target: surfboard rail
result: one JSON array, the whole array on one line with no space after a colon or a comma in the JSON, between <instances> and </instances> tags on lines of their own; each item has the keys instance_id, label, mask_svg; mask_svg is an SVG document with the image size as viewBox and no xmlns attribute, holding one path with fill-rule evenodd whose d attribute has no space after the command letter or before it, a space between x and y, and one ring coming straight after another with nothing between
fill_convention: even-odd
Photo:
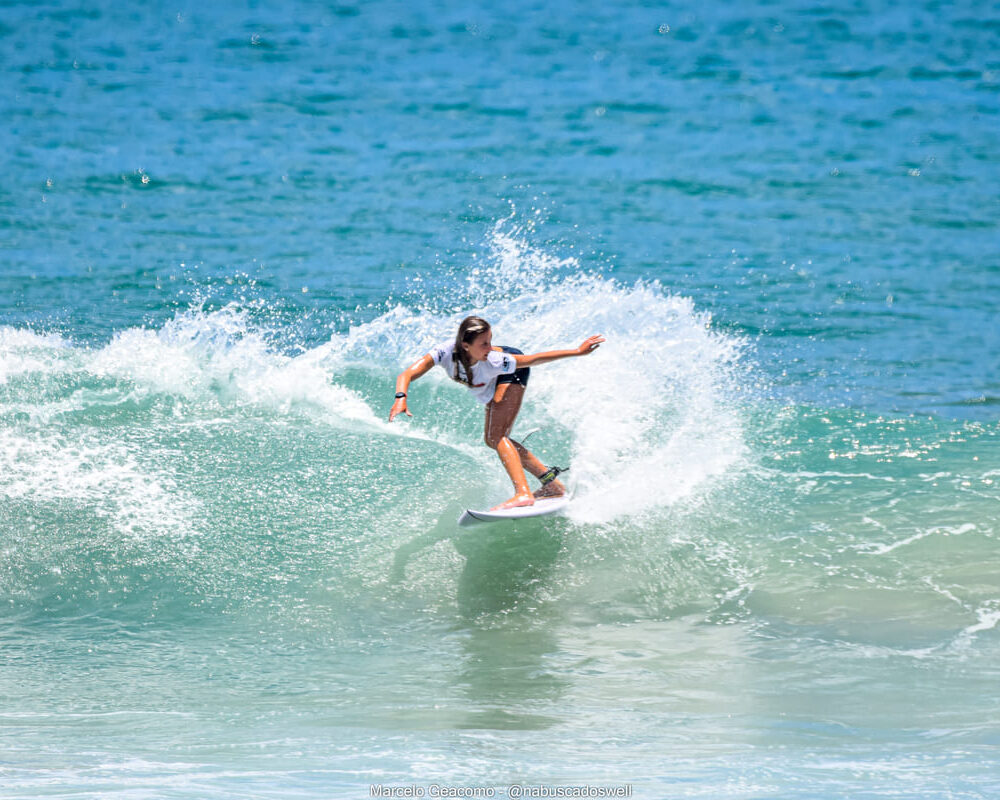
<instances>
[{"instance_id":1,"label":"surfboard rail","mask_svg":"<svg viewBox=\"0 0 1000 800\"><path fill-rule=\"evenodd\" d=\"M560 513L568 507L571 499L567 496L544 498L538 499L533 505L513 508L493 510L486 510L466 509L459 518L459 525L465 527L487 523L508 521L552 515Z\"/></svg>"}]
</instances>

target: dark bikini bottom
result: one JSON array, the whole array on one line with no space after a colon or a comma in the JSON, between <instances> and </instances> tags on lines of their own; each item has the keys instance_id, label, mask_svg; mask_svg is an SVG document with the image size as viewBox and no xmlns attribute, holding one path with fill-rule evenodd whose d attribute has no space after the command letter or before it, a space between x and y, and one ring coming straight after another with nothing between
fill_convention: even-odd
<instances>
[{"instance_id":1,"label":"dark bikini bottom","mask_svg":"<svg viewBox=\"0 0 1000 800\"><path fill-rule=\"evenodd\" d=\"M524 367L516 370L515 372L501 375L497 377L497 384L514 384L526 387L530 373L530 368ZM516 348L504 346L499 347L504 352L516 355L523 355L523 352Z\"/></svg>"}]
</instances>

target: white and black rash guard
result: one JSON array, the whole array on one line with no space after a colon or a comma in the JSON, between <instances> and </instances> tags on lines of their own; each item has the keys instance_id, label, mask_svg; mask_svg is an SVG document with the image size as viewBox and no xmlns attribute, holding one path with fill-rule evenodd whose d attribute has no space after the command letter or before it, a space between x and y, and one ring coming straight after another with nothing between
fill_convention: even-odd
<instances>
[{"instance_id":1,"label":"white and black rash guard","mask_svg":"<svg viewBox=\"0 0 1000 800\"><path fill-rule=\"evenodd\" d=\"M475 362L472 369L472 385L467 388L480 403L486 405L492 400L496 389L497 378L501 375L513 373L518 369L514 355L504 352L494 350L489 353L485 362ZM442 366L451 378L455 376L454 341L446 341L432 348L430 352L434 364ZM464 367L459 367L459 374L464 380L465 374Z\"/></svg>"}]
</instances>

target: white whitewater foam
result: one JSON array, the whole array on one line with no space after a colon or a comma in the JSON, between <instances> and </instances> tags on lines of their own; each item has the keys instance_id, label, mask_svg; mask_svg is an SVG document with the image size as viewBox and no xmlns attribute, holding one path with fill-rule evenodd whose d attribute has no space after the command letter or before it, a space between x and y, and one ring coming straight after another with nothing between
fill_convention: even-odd
<instances>
[{"instance_id":1,"label":"white whitewater foam","mask_svg":"<svg viewBox=\"0 0 1000 800\"><path fill-rule=\"evenodd\" d=\"M213 403L223 406L262 406L285 414L295 406L319 410L329 418L377 425L379 421L357 392L331 381L331 376L310 352L293 357L278 353L248 322L246 312L231 305L213 312L192 309L182 313L159 330L136 328L117 333L109 344L94 356L88 367L97 374L131 381L150 392L178 395L192 401Z\"/></svg>"},{"instance_id":2,"label":"white whitewater foam","mask_svg":"<svg viewBox=\"0 0 1000 800\"><path fill-rule=\"evenodd\" d=\"M170 476L144 466L122 444L90 441L85 436L70 440L40 431L21 434L0 427L0 497L29 500L38 503L68 500L110 520L118 532L136 536L149 535L179 537L196 533L198 502L180 490Z\"/></svg>"},{"instance_id":3,"label":"white whitewater foam","mask_svg":"<svg viewBox=\"0 0 1000 800\"><path fill-rule=\"evenodd\" d=\"M60 336L53 334L38 334L28 329L0 326L0 385L15 376L32 372L45 372L50 370L63 352L69 348L69 344Z\"/></svg>"}]
</instances>

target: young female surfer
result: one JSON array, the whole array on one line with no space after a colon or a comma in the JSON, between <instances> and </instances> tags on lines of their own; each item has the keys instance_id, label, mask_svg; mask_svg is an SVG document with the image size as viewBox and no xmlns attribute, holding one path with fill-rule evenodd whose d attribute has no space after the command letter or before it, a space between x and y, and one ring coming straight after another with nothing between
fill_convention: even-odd
<instances>
[{"instance_id":1,"label":"young female surfer","mask_svg":"<svg viewBox=\"0 0 1000 800\"><path fill-rule=\"evenodd\" d=\"M409 383L427 373L435 364L444 367L452 379L465 385L486 408L484 439L487 445L496 450L514 486L514 497L494 507L498 509L533 505L536 497L561 496L566 488L555 477L558 471L547 467L520 443L510 438L510 433L520 408L531 367L565 358L586 355L594 351L605 339L600 336L591 336L575 349L525 354L515 348L492 346L492 331L487 321L471 315L462 321L454 341L443 342L406 369L397 377L395 401L389 415L390 422L402 412L411 417L406 400ZM528 485L525 468L542 482L542 487L533 495Z\"/></svg>"}]
</instances>

